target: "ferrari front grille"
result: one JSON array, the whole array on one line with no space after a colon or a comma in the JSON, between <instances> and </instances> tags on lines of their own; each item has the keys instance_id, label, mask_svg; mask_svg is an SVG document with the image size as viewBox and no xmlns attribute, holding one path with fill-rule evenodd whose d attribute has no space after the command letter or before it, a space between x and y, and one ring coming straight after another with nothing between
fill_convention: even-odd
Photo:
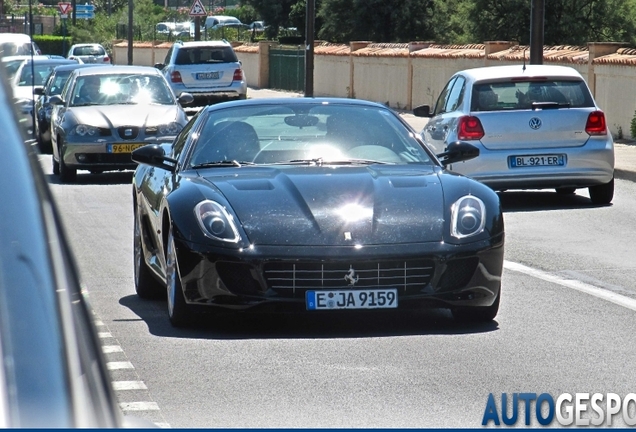
<instances>
[{"instance_id":1,"label":"ferrari front grille","mask_svg":"<svg viewBox=\"0 0 636 432\"><path fill-rule=\"evenodd\" d=\"M431 281L434 271L434 262L429 260L410 260L404 261L314 263L310 262L286 263L273 262L265 265L264 273L268 287L276 291L280 295L295 296L299 294L304 295L305 290L338 289L378 288L397 288L399 293L415 293L426 287Z\"/></svg>"}]
</instances>

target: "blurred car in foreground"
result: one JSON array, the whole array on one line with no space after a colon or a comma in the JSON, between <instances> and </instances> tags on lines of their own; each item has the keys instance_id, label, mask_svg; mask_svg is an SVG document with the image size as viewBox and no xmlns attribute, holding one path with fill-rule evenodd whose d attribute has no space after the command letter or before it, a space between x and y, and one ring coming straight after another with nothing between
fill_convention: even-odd
<instances>
[{"instance_id":1,"label":"blurred car in foreground","mask_svg":"<svg viewBox=\"0 0 636 432\"><path fill-rule=\"evenodd\" d=\"M499 305L504 246L504 223L498 195L482 183L446 172L443 165L473 158L479 153L469 144L456 142L440 160L427 150L415 131L392 110L380 104L358 100L329 98L286 98L234 101L205 107L190 121L172 145L148 146L133 151L132 159L140 164L133 177L134 269L136 292L141 297L167 296L168 315L173 326L188 325L192 312L227 310L285 310L319 314L329 310L347 314L356 309L369 309L370 318L377 309L432 307L450 308L458 320L490 321L496 316Z\"/></svg>"},{"instance_id":2,"label":"blurred car in foreground","mask_svg":"<svg viewBox=\"0 0 636 432\"><path fill-rule=\"evenodd\" d=\"M16 55L14 56L7 56L1 57L1 61L4 66L7 70L8 79L11 81L24 61L32 59L46 59L57 58L64 59L64 57L55 55Z\"/></svg>"},{"instance_id":3,"label":"blurred car in foreground","mask_svg":"<svg viewBox=\"0 0 636 432\"><path fill-rule=\"evenodd\" d=\"M37 44L33 41L29 35L22 33L0 33L0 57L20 55L37 55L42 53Z\"/></svg>"},{"instance_id":4,"label":"blurred car in foreground","mask_svg":"<svg viewBox=\"0 0 636 432\"><path fill-rule=\"evenodd\" d=\"M510 189L556 189L557 193L572 194L579 188L588 188L591 201L595 204L610 204L614 193L614 153L613 138L607 127L605 115L596 103L583 77L574 68L554 65L515 65L477 68L456 72L441 92L432 113L428 105L414 108L414 115L431 118L421 133L427 144L437 152L443 151L448 144L461 140L474 144L480 151L480 158L453 165L450 169L476 179L499 191Z\"/></svg>"},{"instance_id":5,"label":"blurred car in foreground","mask_svg":"<svg viewBox=\"0 0 636 432\"><path fill-rule=\"evenodd\" d=\"M65 236L61 219L34 147L24 143L24 136L18 126L16 113L10 102L12 97L4 71L0 71L0 119L2 150L0 161L0 199L3 203L0 221L0 372L0 428L40 428L47 429L86 428L155 427L152 423L133 417L124 416L115 397L93 319L71 250Z\"/></svg>"},{"instance_id":6,"label":"blurred car in foreground","mask_svg":"<svg viewBox=\"0 0 636 432\"><path fill-rule=\"evenodd\" d=\"M42 88L55 67L62 65L73 64L78 64L78 61L61 58L39 57L38 58L28 59L22 62L18 68L12 80L14 101L21 115L20 120L29 136L33 136L34 132L34 104L37 97L36 93Z\"/></svg>"},{"instance_id":7,"label":"blurred car in foreground","mask_svg":"<svg viewBox=\"0 0 636 432\"><path fill-rule=\"evenodd\" d=\"M51 116L51 133L53 172L64 182L75 182L78 168L96 173L105 171L133 169L137 166L130 158L131 150L144 145L171 142L187 122L187 117L180 104L192 101L192 96L184 92L178 101L161 74L156 68L140 66L97 66L89 68L81 68L73 70L61 94L50 97L49 103L54 106Z\"/></svg>"},{"instance_id":8,"label":"blurred car in foreground","mask_svg":"<svg viewBox=\"0 0 636 432\"><path fill-rule=\"evenodd\" d=\"M67 54L67 58L73 60L79 60L83 63L89 63L106 64L111 63L111 59L106 50L102 45L95 43L84 43L82 44L75 44L71 46Z\"/></svg>"},{"instance_id":9,"label":"blurred car in foreground","mask_svg":"<svg viewBox=\"0 0 636 432\"><path fill-rule=\"evenodd\" d=\"M242 67L230 43L226 41L194 41L188 42L176 41L169 50L163 63L154 64L156 68L161 70L176 95L185 92L191 93L195 100L188 106L201 106L221 101L247 98L247 84Z\"/></svg>"},{"instance_id":10,"label":"blurred car in foreground","mask_svg":"<svg viewBox=\"0 0 636 432\"><path fill-rule=\"evenodd\" d=\"M35 104L36 121L35 126L35 135L42 153L51 153L52 149L51 142L51 138L50 121L53 107L49 102L51 97L60 94L72 71L78 68L85 67L93 67L99 64L91 63L73 63L75 64L62 65L55 68L45 83L44 87L37 87L34 94L38 95Z\"/></svg>"}]
</instances>

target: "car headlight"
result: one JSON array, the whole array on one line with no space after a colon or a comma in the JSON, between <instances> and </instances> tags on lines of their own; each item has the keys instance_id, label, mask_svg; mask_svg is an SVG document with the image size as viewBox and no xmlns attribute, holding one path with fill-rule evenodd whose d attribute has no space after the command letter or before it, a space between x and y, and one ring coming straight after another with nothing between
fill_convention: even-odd
<instances>
[{"instance_id":1,"label":"car headlight","mask_svg":"<svg viewBox=\"0 0 636 432\"><path fill-rule=\"evenodd\" d=\"M226 209L215 201L205 200L196 205L194 210L198 223L204 234L208 237L225 242L236 243L240 240L240 236L232 215L228 213Z\"/></svg>"},{"instance_id":2,"label":"car headlight","mask_svg":"<svg viewBox=\"0 0 636 432\"><path fill-rule=\"evenodd\" d=\"M470 195L459 198L451 207L451 235L456 238L460 239L476 235L480 233L484 230L486 219L486 210L483 201L473 195Z\"/></svg>"},{"instance_id":3,"label":"car headlight","mask_svg":"<svg viewBox=\"0 0 636 432\"><path fill-rule=\"evenodd\" d=\"M175 135L181 131L182 127L180 124L175 122L172 122L166 125L161 125L157 127L158 134L161 135Z\"/></svg>"},{"instance_id":4,"label":"car headlight","mask_svg":"<svg viewBox=\"0 0 636 432\"><path fill-rule=\"evenodd\" d=\"M93 136L97 135L99 131L98 128L92 126L81 124L77 125L70 130L69 135L75 135L83 137L84 136Z\"/></svg>"}]
</instances>

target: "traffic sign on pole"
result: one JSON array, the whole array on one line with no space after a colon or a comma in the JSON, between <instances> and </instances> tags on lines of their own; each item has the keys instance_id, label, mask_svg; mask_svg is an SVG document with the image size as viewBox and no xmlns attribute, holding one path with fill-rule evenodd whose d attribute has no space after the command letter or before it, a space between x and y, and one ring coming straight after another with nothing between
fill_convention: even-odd
<instances>
[{"instance_id":1,"label":"traffic sign on pole","mask_svg":"<svg viewBox=\"0 0 636 432\"><path fill-rule=\"evenodd\" d=\"M76 18L86 19L90 19L94 18L95 14L94 13L94 5L90 4L76 4L75 8Z\"/></svg>"},{"instance_id":2,"label":"traffic sign on pole","mask_svg":"<svg viewBox=\"0 0 636 432\"><path fill-rule=\"evenodd\" d=\"M58 7L61 15L68 15L72 8L70 2L58 2Z\"/></svg>"},{"instance_id":3,"label":"traffic sign on pole","mask_svg":"<svg viewBox=\"0 0 636 432\"><path fill-rule=\"evenodd\" d=\"M191 16L207 16L207 13L201 1L202 0L195 0L192 5L190 9L189 14Z\"/></svg>"}]
</instances>

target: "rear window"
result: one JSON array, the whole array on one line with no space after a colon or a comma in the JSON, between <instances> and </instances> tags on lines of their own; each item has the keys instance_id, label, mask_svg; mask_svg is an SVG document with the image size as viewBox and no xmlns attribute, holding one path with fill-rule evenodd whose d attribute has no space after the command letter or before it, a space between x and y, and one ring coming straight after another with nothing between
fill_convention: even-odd
<instances>
[{"instance_id":1,"label":"rear window","mask_svg":"<svg viewBox=\"0 0 636 432\"><path fill-rule=\"evenodd\" d=\"M235 53L231 47L197 47L195 48L185 48L179 49L175 61L175 65L207 64L210 63L222 63L237 62L238 60Z\"/></svg>"},{"instance_id":2,"label":"rear window","mask_svg":"<svg viewBox=\"0 0 636 432\"><path fill-rule=\"evenodd\" d=\"M104 50L101 46L84 46L82 47L76 47L74 50L73 55L79 56L104 55L105 51Z\"/></svg>"},{"instance_id":3,"label":"rear window","mask_svg":"<svg viewBox=\"0 0 636 432\"><path fill-rule=\"evenodd\" d=\"M471 111L493 111L523 109L532 109L532 103L537 102L541 103L552 102L572 108L585 107L594 107L594 101L584 81L576 80L547 79L543 80L504 82L474 84L471 101Z\"/></svg>"}]
</instances>

